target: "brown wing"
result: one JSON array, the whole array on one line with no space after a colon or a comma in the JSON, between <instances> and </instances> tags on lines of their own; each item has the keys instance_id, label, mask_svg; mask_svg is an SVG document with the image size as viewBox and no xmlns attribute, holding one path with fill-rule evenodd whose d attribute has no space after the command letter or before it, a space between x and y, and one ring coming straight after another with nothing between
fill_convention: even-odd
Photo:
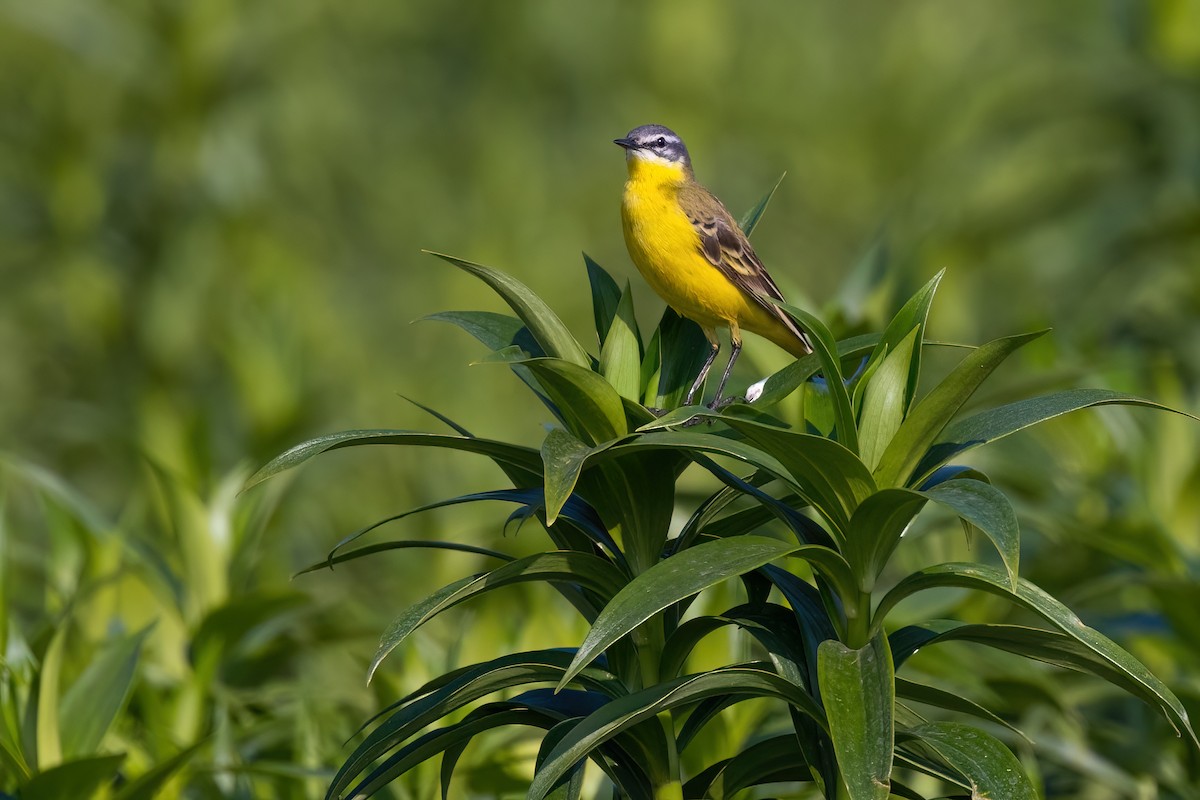
<instances>
[{"instance_id":1,"label":"brown wing","mask_svg":"<svg viewBox=\"0 0 1200 800\"><path fill-rule=\"evenodd\" d=\"M700 250L704 257L728 279L787 327L812 352L812 346L805 332L785 313L766 298L784 301L783 295L758 258L747 238L719 199L696 183L683 190L687 195L680 198L689 219L700 237Z\"/></svg>"}]
</instances>

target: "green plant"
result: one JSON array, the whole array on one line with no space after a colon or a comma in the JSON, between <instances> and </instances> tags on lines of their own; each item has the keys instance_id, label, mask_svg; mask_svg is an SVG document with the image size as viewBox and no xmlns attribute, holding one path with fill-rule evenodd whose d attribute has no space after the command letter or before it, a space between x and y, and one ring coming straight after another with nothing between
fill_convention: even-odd
<instances>
[{"instance_id":1,"label":"green plant","mask_svg":"<svg viewBox=\"0 0 1200 800\"><path fill-rule=\"evenodd\" d=\"M371 444L445 448L486 455L505 473L511 487L449 499L417 510L486 499L516 503L512 519L537 519L556 549L520 558L473 546L401 540L342 551L381 522L342 540L319 569L399 547L454 547L503 562L494 569L456 581L408 608L384 634L369 673L420 626L443 611L498 588L529 580L549 583L578 610L591 629L578 649L510 653L446 673L391 705L341 767L327 791L330 798L371 796L419 763L442 753L442 793L446 797L457 760L473 736L498 727L531 726L545 730L529 798L579 797L588 759L601 768L622 798L730 797L746 787L772 783L808 784L818 796L855 799L919 798L957 785L980 797L1036 798L1035 786L1005 740L1028 747L1012 725L966 697L895 674L916 649L947 641L971 642L1097 676L1159 708L1180 735L1199 746L1185 710L1171 690L1121 647L1080 621L1070 609L1019 575L1019 530L1013 506L982 472L949 463L965 452L1055 416L1102 404L1164 406L1121 393L1092 389L1064 390L960 417L962 406L1007 356L1042 333L1001 338L973 349L920 399L917 392L928 314L940 274L913 296L882 333L837 341L819 320L798 308L782 307L811 333L817 350L756 386L755 400L718 411L678 405L705 351L700 330L668 310L648 342L640 335L628 286L623 292L603 269L587 259L600 349L591 357L548 306L519 282L488 267L440 256L490 285L517 315L452 311L432 316L469 331L527 384L556 420L538 449L478 437L438 414L454 434L385 430L350 431L310 440L284 453L249 480L253 485L327 450ZM916 517L930 504L944 508L994 545L998 563L939 563L900 577L887 572L891 557ZM1046 622L1048 627L935 620L895 627L892 613L906 597L943 589L965 589L1001 597ZM731 756L690 770L680 766L689 744L726 709L752 698L769 698L785 711L779 728L746 743ZM706 636L729 625L746 631L761 658L689 672L689 655ZM694 463L718 481L674 537L669 536L679 476ZM717 614L687 614L701 593L734 577L744 586L744 600ZM790 422L767 413L799 388L803 405ZM769 194L742 222L749 233L765 207Z\"/></svg>"}]
</instances>

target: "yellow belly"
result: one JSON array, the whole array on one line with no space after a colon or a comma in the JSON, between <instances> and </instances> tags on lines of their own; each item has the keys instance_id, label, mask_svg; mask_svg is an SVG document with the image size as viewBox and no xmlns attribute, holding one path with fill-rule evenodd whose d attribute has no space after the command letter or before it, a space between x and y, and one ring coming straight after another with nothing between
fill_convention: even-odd
<instances>
[{"instance_id":1,"label":"yellow belly","mask_svg":"<svg viewBox=\"0 0 1200 800\"><path fill-rule=\"evenodd\" d=\"M626 183L622 206L622 218L625 241L632 260L648 284L676 311L707 328L725 327L745 319L752 313L750 300L705 259L700 250L700 239L686 215L679 209L676 198L677 183L668 176L653 174L666 167L642 166Z\"/></svg>"}]
</instances>

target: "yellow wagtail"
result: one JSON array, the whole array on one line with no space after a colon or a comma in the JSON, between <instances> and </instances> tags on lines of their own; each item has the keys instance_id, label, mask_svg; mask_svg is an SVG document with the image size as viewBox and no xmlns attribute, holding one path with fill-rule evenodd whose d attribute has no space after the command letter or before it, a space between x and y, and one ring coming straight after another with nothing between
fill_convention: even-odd
<instances>
[{"instance_id":1,"label":"yellow wagtail","mask_svg":"<svg viewBox=\"0 0 1200 800\"><path fill-rule=\"evenodd\" d=\"M782 294L756 255L747 237L724 206L713 194L695 180L688 151L680 137L662 125L642 125L614 142L626 150L628 173L622 204L623 231L629 254L646 281L676 312L700 324L712 348L684 402L691 406L721 347L715 330L721 326L730 328L731 355L710 408L720 408L723 392L742 347L740 330L746 329L768 339L798 358L813 351L807 335L795 322L767 298L783 301Z\"/></svg>"}]
</instances>

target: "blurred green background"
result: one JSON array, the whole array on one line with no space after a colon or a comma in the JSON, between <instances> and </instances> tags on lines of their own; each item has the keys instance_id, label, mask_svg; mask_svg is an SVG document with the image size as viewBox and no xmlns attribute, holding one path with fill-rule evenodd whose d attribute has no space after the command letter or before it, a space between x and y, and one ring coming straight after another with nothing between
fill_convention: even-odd
<instances>
[{"instance_id":1,"label":"blurred green background","mask_svg":"<svg viewBox=\"0 0 1200 800\"><path fill-rule=\"evenodd\" d=\"M341 742L368 714L433 672L532 636L567 646L579 630L566 612L534 632L522 625L521 597L469 612L489 635L459 643L454 625L437 625L368 692L363 669L381 628L410 602L473 567L468 556L405 556L287 581L350 531L421 503L502 484L494 468L463 456L381 452L330 455L280 486L235 498L247 471L303 438L350 427L429 428L438 424L397 395L428 404L480 434L537 445L547 416L503 366L469 364L482 350L449 326L410 322L438 310L502 309L483 285L419 251L425 247L496 266L533 287L584 339L591 317L581 250L632 284L647 325L662 307L627 261L617 215L625 164L610 140L645 122L669 124L689 142L698 176L738 215L788 172L754 241L788 298L825 316L841 336L881 327L904 299L939 269L949 268L930 321L933 338L974 343L1027 329L1056 329L1006 372L1009 389L1102 384L1200 412L1200 1L780 3L408 0L404 3L6 0L0 6L0 426L6 662L15 675L63 624L70 629L64 686L91 660L92 647L155 620L125 714L113 726L131 774L206 736L208 771L183 783L200 796L319 796L320 773L342 758ZM1029 574L1146 659L1192 703L1200 692L1200 637L1185 635L1200 533L1200 434L1183 419L1104 411L998 447L988 469L1021 506ZM1089 794L1064 777L1051 796L1124 797L1162 779L1161 725L1145 714L1098 742L1061 732L1064 765L1099 758L1132 781L1111 795ZM502 535L502 511L468 507L400 523L395 538L443 537L521 551L537 534ZM220 610L256 621L224 643L215 673L199 665L197 639ZM786 362L768 343L751 341L736 381L743 385ZM418 781L397 796L427 797Z\"/></svg>"}]
</instances>

